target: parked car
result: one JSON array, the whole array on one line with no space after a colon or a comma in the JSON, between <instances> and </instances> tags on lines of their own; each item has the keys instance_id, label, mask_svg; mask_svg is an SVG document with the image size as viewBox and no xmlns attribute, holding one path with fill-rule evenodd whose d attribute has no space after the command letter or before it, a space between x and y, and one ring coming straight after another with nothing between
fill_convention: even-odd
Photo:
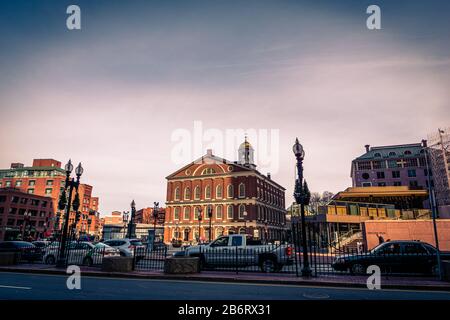
<instances>
[{"instance_id":1,"label":"parked car","mask_svg":"<svg viewBox=\"0 0 450 320\"><path fill-rule=\"evenodd\" d=\"M37 247L42 249L43 248L47 247L52 242L43 240L39 240L37 241L33 241L32 244L33 244Z\"/></svg>"},{"instance_id":2,"label":"parked car","mask_svg":"<svg viewBox=\"0 0 450 320\"><path fill-rule=\"evenodd\" d=\"M84 265L89 266L101 264L104 256L120 256L120 252L116 249L109 246L103 243L93 244L89 242L79 242L75 241L68 244L67 263L72 264ZM49 246L44 249L43 260L46 264L55 264L58 258L59 254L59 244Z\"/></svg>"},{"instance_id":3,"label":"parked car","mask_svg":"<svg viewBox=\"0 0 450 320\"><path fill-rule=\"evenodd\" d=\"M419 241L389 241L379 245L367 253L347 255L343 255L336 257L332 264L333 269L340 271L349 271L354 274L365 274L368 266L373 265L379 266L382 272L399 273L423 273L436 275L438 271L436 248L427 243ZM450 260L450 253L445 252L441 252L441 260Z\"/></svg>"},{"instance_id":4,"label":"parked car","mask_svg":"<svg viewBox=\"0 0 450 320\"><path fill-rule=\"evenodd\" d=\"M285 245L264 245L258 240L254 240L249 236L238 234L222 236L210 243L201 245L191 246L182 251L174 253L174 257L181 256L200 257L201 268L207 267L224 266L259 266L263 272L274 272L281 271L284 265L292 265L294 260L292 247Z\"/></svg>"},{"instance_id":5,"label":"parked car","mask_svg":"<svg viewBox=\"0 0 450 320\"><path fill-rule=\"evenodd\" d=\"M5 241L0 243L0 252L11 252L17 254L17 258L20 262L20 260L24 260L30 262L41 260L42 254L41 250L33 244L29 242L23 241Z\"/></svg>"},{"instance_id":6,"label":"parked car","mask_svg":"<svg viewBox=\"0 0 450 320\"><path fill-rule=\"evenodd\" d=\"M137 239L110 239L112 240L107 240L103 242L103 243L108 245L119 250L121 256L132 257L136 251L136 258L137 260L142 259L145 255L145 249L146 249L141 240Z\"/></svg>"}]
</instances>

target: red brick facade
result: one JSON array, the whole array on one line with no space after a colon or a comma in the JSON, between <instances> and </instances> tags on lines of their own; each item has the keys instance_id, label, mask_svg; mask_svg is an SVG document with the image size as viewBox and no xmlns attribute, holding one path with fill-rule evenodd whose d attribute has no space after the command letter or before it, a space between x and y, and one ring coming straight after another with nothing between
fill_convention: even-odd
<instances>
[{"instance_id":1,"label":"red brick facade","mask_svg":"<svg viewBox=\"0 0 450 320\"><path fill-rule=\"evenodd\" d=\"M168 242L173 239L180 239L186 242L197 241L199 227L198 212L201 208L202 220L200 224L200 240L209 240L209 228L208 207L212 207L212 239L224 234L235 233L246 233L258 238L281 239L284 234L286 217L284 188L269 178L261 174L252 166L247 166L225 160L215 156L210 152L200 159L186 166L168 177L166 202L165 231L164 240ZM247 213L246 219L243 212Z\"/></svg>"}]
</instances>

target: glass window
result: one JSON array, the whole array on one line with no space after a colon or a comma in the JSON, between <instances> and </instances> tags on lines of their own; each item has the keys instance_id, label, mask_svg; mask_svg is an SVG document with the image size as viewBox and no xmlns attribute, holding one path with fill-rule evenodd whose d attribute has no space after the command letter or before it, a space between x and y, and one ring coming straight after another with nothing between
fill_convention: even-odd
<instances>
[{"instance_id":1,"label":"glass window","mask_svg":"<svg viewBox=\"0 0 450 320\"><path fill-rule=\"evenodd\" d=\"M377 173L377 178L380 179L384 179L385 177L385 173L382 171L378 172Z\"/></svg>"},{"instance_id":2,"label":"glass window","mask_svg":"<svg viewBox=\"0 0 450 320\"><path fill-rule=\"evenodd\" d=\"M46 190L45 188L45 194L51 194L52 193L52 189L51 188L47 188Z\"/></svg>"},{"instance_id":3,"label":"glass window","mask_svg":"<svg viewBox=\"0 0 450 320\"><path fill-rule=\"evenodd\" d=\"M392 178L400 178L400 171L392 171Z\"/></svg>"},{"instance_id":4,"label":"glass window","mask_svg":"<svg viewBox=\"0 0 450 320\"><path fill-rule=\"evenodd\" d=\"M408 172L408 177L416 177L416 170L414 169L409 169Z\"/></svg>"},{"instance_id":5,"label":"glass window","mask_svg":"<svg viewBox=\"0 0 450 320\"><path fill-rule=\"evenodd\" d=\"M216 190L216 198L222 198L223 194L223 192L222 185L217 185Z\"/></svg>"},{"instance_id":6,"label":"glass window","mask_svg":"<svg viewBox=\"0 0 450 320\"><path fill-rule=\"evenodd\" d=\"M233 219L234 214L233 213L233 205L229 205L227 208L227 218L229 219Z\"/></svg>"},{"instance_id":7,"label":"glass window","mask_svg":"<svg viewBox=\"0 0 450 320\"><path fill-rule=\"evenodd\" d=\"M227 187L227 194L228 198L233 198L234 196L234 191L232 183L231 185L230 183Z\"/></svg>"},{"instance_id":8,"label":"glass window","mask_svg":"<svg viewBox=\"0 0 450 320\"><path fill-rule=\"evenodd\" d=\"M190 209L189 207L185 207L184 210L184 220L189 220L190 218Z\"/></svg>"},{"instance_id":9,"label":"glass window","mask_svg":"<svg viewBox=\"0 0 450 320\"><path fill-rule=\"evenodd\" d=\"M181 188L177 187L175 189L174 199L176 200L180 200L180 189Z\"/></svg>"},{"instance_id":10,"label":"glass window","mask_svg":"<svg viewBox=\"0 0 450 320\"><path fill-rule=\"evenodd\" d=\"M180 213L180 209L179 207L175 207L174 210L174 218L175 220L179 220Z\"/></svg>"},{"instance_id":11,"label":"glass window","mask_svg":"<svg viewBox=\"0 0 450 320\"><path fill-rule=\"evenodd\" d=\"M238 236L234 236L233 238L232 236L232 246L242 246L242 237Z\"/></svg>"},{"instance_id":12,"label":"glass window","mask_svg":"<svg viewBox=\"0 0 450 320\"><path fill-rule=\"evenodd\" d=\"M205 197L206 199L210 199L211 197L211 188L210 186L206 186L205 189Z\"/></svg>"},{"instance_id":13,"label":"glass window","mask_svg":"<svg viewBox=\"0 0 450 320\"><path fill-rule=\"evenodd\" d=\"M222 205L218 205L216 208L216 219L222 219L223 215L223 209Z\"/></svg>"},{"instance_id":14,"label":"glass window","mask_svg":"<svg viewBox=\"0 0 450 320\"><path fill-rule=\"evenodd\" d=\"M195 189L195 199L198 199L196 200L200 199L201 193L201 191L199 186L196 186Z\"/></svg>"},{"instance_id":15,"label":"glass window","mask_svg":"<svg viewBox=\"0 0 450 320\"><path fill-rule=\"evenodd\" d=\"M229 238L230 237L224 236L226 237L221 237L216 240L211 244L213 247L220 246L228 246Z\"/></svg>"},{"instance_id":16,"label":"glass window","mask_svg":"<svg viewBox=\"0 0 450 320\"><path fill-rule=\"evenodd\" d=\"M191 196L191 192L189 187L186 187L185 189L184 196L185 200L190 200Z\"/></svg>"},{"instance_id":17,"label":"glass window","mask_svg":"<svg viewBox=\"0 0 450 320\"><path fill-rule=\"evenodd\" d=\"M47 186L53 186L53 180L47 180L46 183Z\"/></svg>"},{"instance_id":18,"label":"glass window","mask_svg":"<svg viewBox=\"0 0 450 320\"><path fill-rule=\"evenodd\" d=\"M421 244L408 243L404 245L404 252L407 254L427 254L427 252L425 249Z\"/></svg>"},{"instance_id":19,"label":"glass window","mask_svg":"<svg viewBox=\"0 0 450 320\"><path fill-rule=\"evenodd\" d=\"M243 219L244 217L244 213L246 209L245 205L243 204L242 203L239 207L239 219Z\"/></svg>"},{"instance_id":20,"label":"glass window","mask_svg":"<svg viewBox=\"0 0 450 320\"><path fill-rule=\"evenodd\" d=\"M245 187L244 183L240 183L239 186L239 197L241 198L245 197Z\"/></svg>"}]
</instances>

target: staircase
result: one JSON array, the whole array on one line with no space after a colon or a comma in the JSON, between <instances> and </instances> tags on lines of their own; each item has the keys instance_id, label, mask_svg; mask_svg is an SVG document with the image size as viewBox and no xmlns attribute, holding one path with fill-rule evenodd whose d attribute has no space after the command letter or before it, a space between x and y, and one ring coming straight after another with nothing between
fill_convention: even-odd
<instances>
[{"instance_id":1,"label":"staircase","mask_svg":"<svg viewBox=\"0 0 450 320\"><path fill-rule=\"evenodd\" d=\"M361 231L354 231L352 230L348 232L347 233L340 236L338 241L334 243L334 244L331 249L331 252L339 254L346 253L351 253L355 252L356 253L358 248L357 245L358 242L362 242L363 239Z\"/></svg>"}]
</instances>

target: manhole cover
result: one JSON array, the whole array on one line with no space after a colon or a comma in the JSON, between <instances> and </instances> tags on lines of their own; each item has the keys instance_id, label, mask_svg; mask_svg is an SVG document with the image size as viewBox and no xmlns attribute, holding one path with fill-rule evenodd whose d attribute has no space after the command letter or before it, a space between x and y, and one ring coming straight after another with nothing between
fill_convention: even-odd
<instances>
[{"instance_id":1,"label":"manhole cover","mask_svg":"<svg viewBox=\"0 0 450 320\"><path fill-rule=\"evenodd\" d=\"M305 293L304 292L303 297L310 299L326 299L330 298L330 296L326 294L322 293Z\"/></svg>"}]
</instances>

